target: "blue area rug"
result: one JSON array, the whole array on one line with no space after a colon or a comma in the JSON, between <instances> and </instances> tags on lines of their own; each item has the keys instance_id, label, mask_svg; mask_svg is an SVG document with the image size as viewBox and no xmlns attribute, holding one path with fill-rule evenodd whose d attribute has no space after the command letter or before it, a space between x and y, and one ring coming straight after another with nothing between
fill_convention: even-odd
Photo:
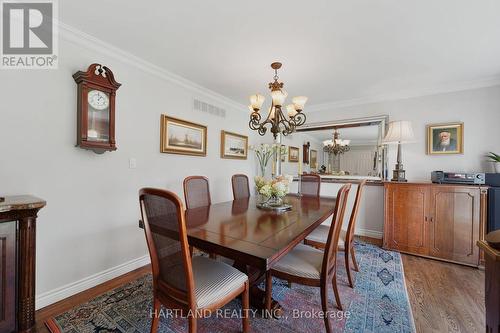
<instances>
[{"instance_id":1,"label":"blue area rug","mask_svg":"<svg viewBox=\"0 0 500 333\"><path fill-rule=\"evenodd\" d=\"M331 322L334 332L416 332L406 289L401 257L399 253L384 250L379 247L361 242L356 242L356 249L360 272L354 272L355 288L349 288L343 262L343 253L338 259L338 285L345 312L337 311L333 293L330 289L329 298ZM111 291L73 309L51 319L46 323L52 333L128 332L147 333L150 328L150 313L152 296L151 276L147 275L142 278ZM319 289L295 284L290 289L285 281L275 279L273 283L273 297L283 306L284 314L280 319L266 319L256 310L251 319L251 332L275 332L325 332L323 319L317 315L321 308ZM198 320L198 331L210 333L223 332L241 332L241 319L237 318L242 304L236 299L224 308L224 312L214 313L211 317ZM165 311L160 323L159 332L175 333L187 331L187 320L183 318L174 318Z\"/></svg>"}]
</instances>

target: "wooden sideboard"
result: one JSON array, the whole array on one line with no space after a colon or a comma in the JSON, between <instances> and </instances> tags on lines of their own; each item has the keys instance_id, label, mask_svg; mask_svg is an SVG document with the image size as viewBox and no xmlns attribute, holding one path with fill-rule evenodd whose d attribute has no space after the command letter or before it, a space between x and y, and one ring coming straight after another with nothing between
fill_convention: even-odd
<instances>
[{"instance_id":1,"label":"wooden sideboard","mask_svg":"<svg viewBox=\"0 0 500 333\"><path fill-rule=\"evenodd\" d=\"M475 243L484 237L487 209L487 187L472 185L459 185L424 183L407 183L385 182L384 219L384 237L383 244L384 248L417 255L473 266L480 266L480 252Z\"/></svg>"},{"instance_id":2,"label":"wooden sideboard","mask_svg":"<svg viewBox=\"0 0 500 333\"><path fill-rule=\"evenodd\" d=\"M12 196L0 199L0 333L23 332L33 332L35 328L35 279L36 219L38 211L46 204L44 200L30 196Z\"/></svg>"}]
</instances>

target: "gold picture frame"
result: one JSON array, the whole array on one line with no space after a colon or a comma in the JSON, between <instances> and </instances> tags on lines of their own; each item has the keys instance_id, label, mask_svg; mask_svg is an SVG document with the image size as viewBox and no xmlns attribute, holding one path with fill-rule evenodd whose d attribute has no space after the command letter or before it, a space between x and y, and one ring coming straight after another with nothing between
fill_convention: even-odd
<instances>
[{"instance_id":1,"label":"gold picture frame","mask_svg":"<svg viewBox=\"0 0 500 333\"><path fill-rule=\"evenodd\" d=\"M427 155L440 155L463 154L464 150L464 122L455 122L451 123L433 124L427 125Z\"/></svg>"},{"instance_id":2,"label":"gold picture frame","mask_svg":"<svg viewBox=\"0 0 500 333\"><path fill-rule=\"evenodd\" d=\"M222 130L221 133L221 143L220 147L221 153L221 158L228 159L241 159L246 160L248 156L248 136Z\"/></svg>"},{"instance_id":3,"label":"gold picture frame","mask_svg":"<svg viewBox=\"0 0 500 333\"><path fill-rule=\"evenodd\" d=\"M311 168L316 169L317 169L318 165L317 164L317 150L311 150L310 153L310 164Z\"/></svg>"},{"instance_id":4,"label":"gold picture frame","mask_svg":"<svg viewBox=\"0 0 500 333\"><path fill-rule=\"evenodd\" d=\"M300 148L296 147L289 146L288 149L288 162L299 162L299 149Z\"/></svg>"},{"instance_id":5,"label":"gold picture frame","mask_svg":"<svg viewBox=\"0 0 500 333\"><path fill-rule=\"evenodd\" d=\"M206 156L207 152L207 128L206 126L183 120L165 115L161 115L160 142L160 149L161 153L177 154L199 156Z\"/></svg>"}]
</instances>

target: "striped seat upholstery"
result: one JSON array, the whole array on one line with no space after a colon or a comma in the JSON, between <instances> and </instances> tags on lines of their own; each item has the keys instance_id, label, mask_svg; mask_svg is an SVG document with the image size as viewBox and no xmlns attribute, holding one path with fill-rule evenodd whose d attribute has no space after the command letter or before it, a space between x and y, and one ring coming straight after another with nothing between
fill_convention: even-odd
<instances>
[{"instance_id":1,"label":"striped seat upholstery","mask_svg":"<svg viewBox=\"0 0 500 333\"><path fill-rule=\"evenodd\" d=\"M277 262L277 263L273 268L274 271L278 271L292 275L314 279L320 279L320 275L322 267L324 252L315 248L302 244L298 244L295 248Z\"/></svg>"},{"instance_id":2,"label":"striped seat upholstery","mask_svg":"<svg viewBox=\"0 0 500 333\"><path fill-rule=\"evenodd\" d=\"M196 299L198 308L207 308L212 304L222 299L229 294L242 286L248 279L246 275L237 269L224 263L206 257L196 256L192 260L192 265Z\"/></svg>"},{"instance_id":3,"label":"striped seat upholstery","mask_svg":"<svg viewBox=\"0 0 500 333\"><path fill-rule=\"evenodd\" d=\"M312 232L308 235L306 239L314 242L326 244L327 242L328 235L330 226L324 225L320 225ZM345 241L347 233L347 231L348 230L342 229L340 233L338 244L338 249L340 250L344 250Z\"/></svg>"}]
</instances>

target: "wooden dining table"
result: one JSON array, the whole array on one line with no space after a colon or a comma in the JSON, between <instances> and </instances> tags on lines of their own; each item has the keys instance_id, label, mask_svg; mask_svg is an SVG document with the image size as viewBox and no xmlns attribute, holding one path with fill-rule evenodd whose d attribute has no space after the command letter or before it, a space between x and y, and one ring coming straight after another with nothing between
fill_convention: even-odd
<instances>
[{"instance_id":1,"label":"wooden dining table","mask_svg":"<svg viewBox=\"0 0 500 333\"><path fill-rule=\"evenodd\" d=\"M257 198L253 197L213 204L209 206L186 210L186 221L189 244L205 252L220 255L234 260L234 266L248 275L252 288L251 301L254 306L263 307L264 293L257 286L263 280L266 272L282 257L292 250L294 246L300 243L319 225L334 213L335 198L289 195L283 200L292 206L290 211L276 212L257 208ZM273 309L279 309L279 304L273 300Z\"/></svg>"},{"instance_id":2,"label":"wooden dining table","mask_svg":"<svg viewBox=\"0 0 500 333\"><path fill-rule=\"evenodd\" d=\"M251 304L258 308L264 308L264 292L257 287L265 277L265 273L279 260L305 239L314 229L334 213L335 197L320 197L288 195L283 200L291 206L290 211L278 212L257 208L258 197L234 200L186 210L185 215L189 245L208 253L222 256L234 260L234 266L248 275L251 287ZM272 305L274 311L280 311L280 304L273 300Z\"/></svg>"}]
</instances>

